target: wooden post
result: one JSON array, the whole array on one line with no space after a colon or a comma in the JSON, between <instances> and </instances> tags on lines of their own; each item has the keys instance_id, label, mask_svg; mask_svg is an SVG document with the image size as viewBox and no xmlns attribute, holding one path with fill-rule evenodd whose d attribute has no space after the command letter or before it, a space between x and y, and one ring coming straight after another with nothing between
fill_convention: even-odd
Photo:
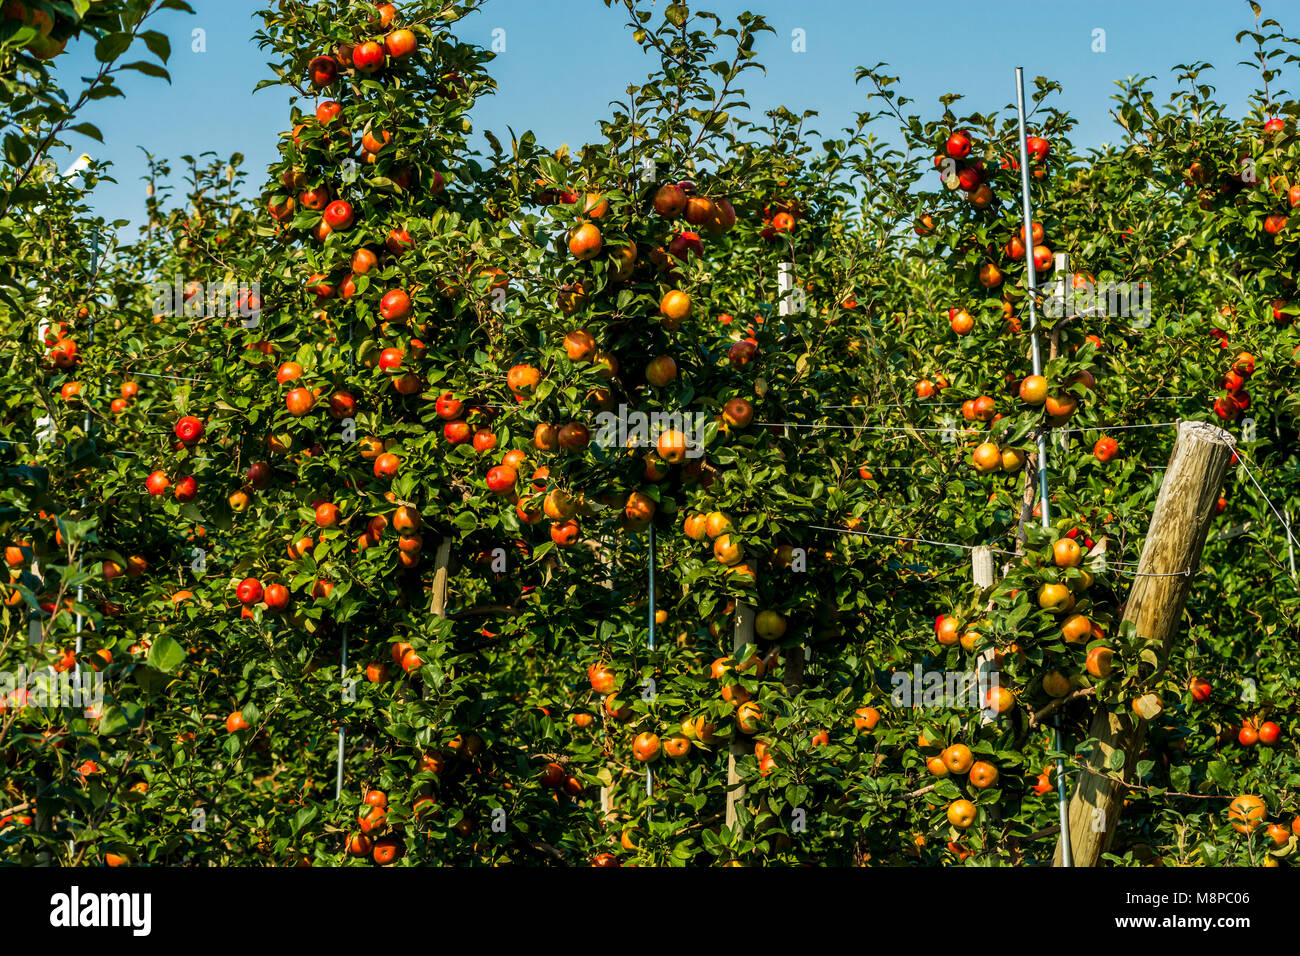
<instances>
[{"instance_id":1,"label":"wooden post","mask_svg":"<svg viewBox=\"0 0 1300 956\"><path fill-rule=\"evenodd\" d=\"M445 536L440 538L435 557L434 574L431 598L430 613L441 620L447 618L447 600L451 538ZM421 685L421 697L427 699L429 695L429 686Z\"/></svg>"},{"instance_id":2,"label":"wooden post","mask_svg":"<svg viewBox=\"0 0 1300 956\"><path fill-rule=\"evenodd\" d=\"M1132 623L1163 663L1175 640L1224 477L1228 470L1234 443L1230 434L1208 423L1183 421L1161 486L1133 584L1128 595L1123 621ZM1097 742L1077 782L1069 810L1069 836L1075 866L1095 866L1112 841L1122 806L1126 781L1131 779L1144 740L1147 721L1126 709L1117 712L1101 706L1095 714L1089 733ZM1110 756L1118 751L1124 756L1118 781L1108 777ZM1061 865L1062 846L1058 837L1054 865Z\"/></svg>"},{"instance_id":3,"label":"wooden post","mask_svg":"<svg viewBox=\"0 0 1300 956\"><path fill-rule=\"evenodd\" d=\"M438 618L447 618L447 597L449 570L449 562L451 541L450 537L441 537L435 559L435 568L432 586L431 613Z\"/></svg>"},{"instance_id":4,"label":"wooden post","mask_svg":"<svg viewBox=\"0 0 1300 956\"><path fill-rule=\"evenodd\" d=\"M988 546L978 546L972 549L972 571L974 583L981 593L994 585L996 579L992 549ZM983 691L988 682L988 677L994 669L995 650L991 647L982 651L977 658L975 672L977 688ZM981 692L981 722L986 725L994 719L985 707L985 703Z\"/></svg>"},{"instance_id":5,"label":"wooden post","mask_svg":"<svg viewBox=\"0 0 1300 956\"><path fill-rule=\"evenodd\" d=\"M727 771L727 791L725 817L725 823L728 828L735 828L738 824L738 807L745 799L745 788L741 783L736 767L738 758L745 753L744 736L738 727L733 727L729 748ZM748 644L753 643L755 610L752 606L738 602L735 613L733 639L733 652L738 653Z\"/></svg>"}]
</instances>

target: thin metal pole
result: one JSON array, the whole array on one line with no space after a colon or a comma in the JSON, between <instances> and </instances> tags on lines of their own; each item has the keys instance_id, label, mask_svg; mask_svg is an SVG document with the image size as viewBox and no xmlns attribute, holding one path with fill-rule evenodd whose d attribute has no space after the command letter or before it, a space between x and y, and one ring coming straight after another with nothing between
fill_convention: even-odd
<instances>
[{"instance_id":1,"label":"thin metal pole","mask_svg":"<svg viewBox=\"0 0 1300 956\"><path fill-rule=\"evenodd\" d=\"M345 731L341 718L338 733L337 769L336 774L336 802L340 801L343 786ZM348 654L347 633L345 628L343 633L341 657L341 688L345 685L347 674L347 658Z\"/></svg>"},{"instance_id":2,"label":"thin metal pole","mask_svg":"<svg viewBox=\"0 0 1300 956\"><path fill-rule=\"evenodd\" d=\"M648 650L653 651L655 647L655 620L656 616L655 597L655 546L654 527L652 522L648 528L648 569L649 593ZM646 796L653 796L653 775L651 767L647 764L646 771Z\"/></svg>"},{"instance_id":3,"label":"thin metal pole","mask_svg":"<svg viewBox=\"0 0 1300 956\"><path fill-rule=\"evenodd\" d=\"M1032 208L1030 194L1023 68L1018 66L1015 71L1019 136L1019 153L1021 172L1021 191L1025 254L1027 273L1027 296L1030 318L1031 360L1034 375L1042 375L1042 358L1038 334L1037 295L1037 279L1033 253ZM1064 759L1057 757L1057 790L1063 867L1073 867L1069 831ZM1037 438L1040 511L1043 528L1050 527L1050 512L1048 487L1047 435L1041 431ZM1061 738L1059 714L1053 720L1054 749L1061 752Z\"/></svg>"},{"instance_id":4,"label":"thin metal pole","mask_svg":"<svg viewBox=\"0 0 1300 956\"><path fill-rule=\"evenodd\" d=\"M92 282L97 273L99 265L99 241L98 230L92 232L91 267ZM83 650L83 616L79 611L76 616L76 653L79 657ZM83 422L83 430L88 438L93 444L93 418L88 405ZM95 313L94 309L89 309L89 319L87 343L88 348L94 346ZM81 678L80 664L78 660L74 668L74 685L80 692ZM81 605L84 600L84 586L79 584L77 588L77 604ZM82 495L80 506L83 514L88 502L87 497ZM80 546L78 552L78 572L82 566L82 557Z\"/></svg>"},{"instance_id":5,"label":"thin metal pole","mask_svg":"<svg viewBox=\"0 0 1300 956\"><path fill-rule=\"evenodd\" d=\"M83 635L84 615L78 610L75 619L75 656L72 674L73 689L78 704L84 703L80 657L84 649L84 639ZM99 239L98 230L93 230L92 237L90 276L92 283L98 271L99 263ZM93 418L88 405L83 422L83 430L89 440L93 442ZM87 341L88 348L94 345L95 310L88 307L89 319ZM84 586L78 583L76 602L79 607L84 603ZM76 842L75 838L70 838L68 842L69 859L74 859ZM79 576L83 565L82 550L79 543L77 557L77 565ZM87 496L83 495L80 500L80 510L83 518L88 502ZM91 283L87 283L87 292L90 293ZM92 297L88 293L87 300Z\"/></svg>"},{"instance_id":6,"label":"thin metal pole","mask_svg":"<svg viewBox=\"0 0 1300 956\"><path fill-rule=\"evenodd\" d=\"M1037 309L1038 283L1033 255L1032 216L1032 205L1030 195L1023 78L1023 68L1016 67L1017 104L1019 127L1019 152L1021 172L1022 209L1027 280L1027 299L1030 316L1031 361L1033 374L1041 376L1043 367L1038 333L1039 329ZM1048 472L1045 434L1040 434L1037 441L1039 457L1040 512L1043 526L1047 527L1050 523L1048 496Z\"/></svg>"},{"instance_id":7,"label":"thin metal pole","mask_svg":"<svg viewBox=\"0 0 1300 956\"><path fill-rule=\"evenodd\" d=\"M335 802L341 802L344 774L344 757L346 733L343 721L340 718L337 741L336 782ZM342 634L340 673L340 695L346 694L347 669L348 665L348 637L346 625ZM356 376L356 352L353 346L353 327L349 323L347 337L350 376ZM346 699L341 697L340 704Z\"/></svg>"},{"instance_id":8,"label":"thin metal pole","mask_svg":"<svg viewBox=\"0 0 1300 956\"><path fill-rule=\"evenodd\" d=\"M649 583L649 612L648 645L649 650L655 650L655 619L656 615L655 600L655 538L653 524L650 524L648 530L649 554L649 567L648 571Z\"/></svg>"},{"instance_id":9,"label":"thin metal pole","mask_svg":"<svg viewBox=\"0 0 1300 956\"><path fill-rule=\"evenodd\" d=\"M1287 540L1289 564L1291 576L1295 579L1297 575L1294 545L1292 539L1292 534L1291 517L1289 509L1284 507L1283 514L1285 520L1284 525Z\"/></svg>"}]
</instances>

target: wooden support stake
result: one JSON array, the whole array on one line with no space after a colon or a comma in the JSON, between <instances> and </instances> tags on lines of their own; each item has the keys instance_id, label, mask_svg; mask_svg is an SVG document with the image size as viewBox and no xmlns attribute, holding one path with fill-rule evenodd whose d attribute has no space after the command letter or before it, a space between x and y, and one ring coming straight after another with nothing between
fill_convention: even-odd
<instances>
[{"instance_id":1,"label":"wooden support stake","mask_svg":"<svg viewBox=\"0 0 1300 956\"><path fill-rule=\"evenodd\" d=\"M725 820L726 827L734 829L738 824L738 808L745 798L745 787L741 784L736 762L745 752L745 736L737 727L733 727L729 749L727 769L727 790ZM733 639L733 650L737 655L746 645L754 642L754 631L755 609L750 605L738 603L735 612Z\"/></svg>"},{"instance_id":2,"label":"wooden support stake","mask_svg":"<svg viewBox=\"0 0 1300 956\"><path fill-rule=\"evenodd\" d=\"M990 546L978 546L972 549L972 571L974 584L981 592L993 586L996 580L993 553ZM994 667L995 651L991 647L982 651L977 659L975 671L977 688L982 692L989 684ZM981 722L985 724L992 722L993 717L984 706L985 702L981 692Z\"/></svg>"},{"instance_id":3,"label":"wooden support stake","mask_svg":"<svg viewBox=\"0 0 1300 956\"><path fill-rule=\"evenodd\" d=\"M1123 621L1133 623L1137 634L1151 644L1162 664L1175 640L1209 528L1234 446L1232 435L1208 423L1183 421L1156 503L1134 581L1128 596ZM1069 809L1069 832L1074 866L1096 866L1111 844L1120 815L1125 788L1122 782L1131 780L1144 740L1147 722L1129 710L1113 711L1103 706L1097 710L1088 733L1098 741L1077 781ZM1109 760L1116 751L1123 753L1123 768L1117 781L1110 778ZM1061 865L1061 844L1058 838L1054 865Z\"/></svg>"},{"instance_id":4,"label":"wooden support stake","mask_svg":"<svg viewBox=\"0 0 1300 956\"><path fill-rule=\"evenodd\" d=\"M435 567L432 588L431 613L438 618L447 618L447 598L451 539L447 536L440 539L435 559Z\"/></svg>"}]
</instances>

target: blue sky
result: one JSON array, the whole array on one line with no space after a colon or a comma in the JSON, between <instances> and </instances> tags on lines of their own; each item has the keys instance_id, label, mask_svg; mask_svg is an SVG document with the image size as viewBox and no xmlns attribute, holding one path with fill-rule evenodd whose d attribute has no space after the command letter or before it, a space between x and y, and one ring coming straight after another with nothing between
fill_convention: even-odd
<instances>
[{"instance_id":1,"label":"blue sky","mask_svg":"<svg viewBox=\"0 0 1300 956\"><path fill-rule=\"evenodd\" d=\"M748 99L757 111L779 104L820 111L814 127L831 134L866 106L866 90L852 81L855 66L885 61L922 114L938 113L938 95L961 90L966 111L995 109L1014 102L1013 67L1023 65L1028 78L1046 75L1065 86L1057 102L1080 120L1075 143L1091 147L1115 136L1109 112L1116 79L1154 73L1167 91L1172 65L1206 59L1218 68L1209 80L1232 107L1243 111L1256 74L1235 64L1248 52L1233 40L1237 31L1254 25L1249 6L1236 0L1097 0L1086 3L1006 0L990 5L862 0L707 0L701 6L726 17L747 9L764 14L778 32L762 36L756 48L767 73L747 73ZM104 131L104 145L73 136L73 148L113 162L118 185L105 184L94 194L94 208L108 219L142 220L144 161L138 145L171 159L208 150L245 153L252 188L262 186L266 165L274 158L277 133L288 127L288 95L277 88L251 94L256 81L270 75L264 54L252 43L260 0L191 0L198 16L162 13L155 25L172 39L171 85L128 72L121 82L128 97L95 102L83 116ZM597 132L596 122L630 82L640 81L651 65L625 31L621 8L608 9L600 0L488 0L486 9L461 21L457 31L463 40L491 47L494 30L504 30L505 49L490 66L500 85L498 96L480 101L474 112L476 128L535 130L541 143L578 145ZM57 61L59 73L74 81L94 68L89 43L79 43ZM1295 30L1300 10L1275 1L1264 10ZM192 51L193 29L205 30L206 53ZM806 53L792 52L792 31L804 30ZM1105 30L1105 52L1092 52L1095 29Z\"/></svg>"}]
</instances>

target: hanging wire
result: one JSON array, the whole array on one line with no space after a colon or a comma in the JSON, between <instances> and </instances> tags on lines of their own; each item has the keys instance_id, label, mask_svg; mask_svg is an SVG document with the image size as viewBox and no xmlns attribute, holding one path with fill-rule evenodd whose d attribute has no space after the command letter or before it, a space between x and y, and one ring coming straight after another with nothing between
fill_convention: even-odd
<instances>
[{"instance_id":1,"label":"hanging wire","mask_svg":"<svg viewBox=\"0 0 1300 956\"><path fill-rule=\"evenodd\" d=\"M1240 458L1244 471L1269 508L1282 524L1285 537L1287 538L1289 547L1293 546L1298 543L1291 530L1289 522L1273 503L1253 474L1247 463L1254 464L1238 446L1236 452Z\"/></svg>"},{"instance_id":2,"label":"hanging wire","mask_svg":"<svg viewBox=\"0 0 1300 956\"><path fill-rule=\"evenodd\" d=\"M807 525L809 528L846 534L858 535L891 540L914 542L938 546L972 550L979 546L974 546L950 542L939 541L925 538L891 535L857 530L815 525ZM989 549L995 553L1011 555L1018 555L1022 552L991 548Z\"/></svg>"}]
</instances>

